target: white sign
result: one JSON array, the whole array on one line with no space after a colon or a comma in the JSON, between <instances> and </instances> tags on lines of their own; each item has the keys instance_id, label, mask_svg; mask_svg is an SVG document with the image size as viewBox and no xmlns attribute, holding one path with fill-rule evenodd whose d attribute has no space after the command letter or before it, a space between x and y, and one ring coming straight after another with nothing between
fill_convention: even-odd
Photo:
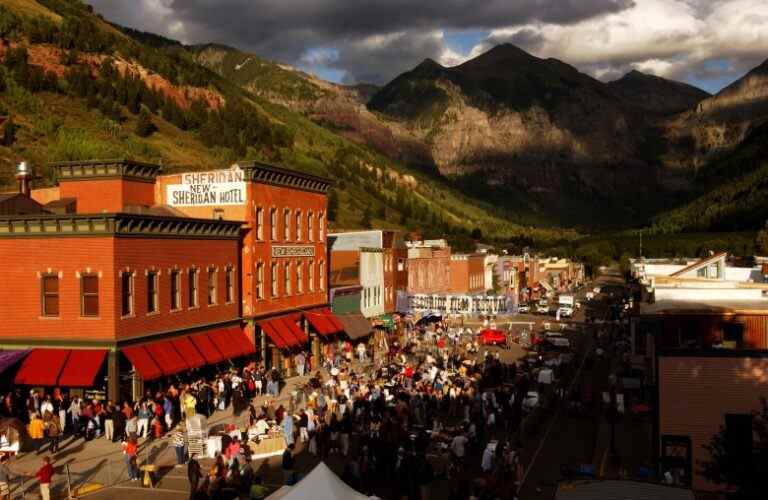
<instances>
[{"instance_id":1,"label":"white sign","mask_svg":"<svg viewBox=\"0 0 768 500\"><path fill-rule=\"evenodd\" d=\"M434 295L419 294L408 296L408 309L413 312L420 311L431 311L445 313L454 313L471 314L476 313L488 314L507 313L511 308L511 301L507 296L451 295Z\"/></svg>"},{"instance_id":2,"label":"white sign","mask_svg":"<svg viewBox=\"0 0 768 500\"><path fill-rule=\"evenodd\" d=\"M281 245L279 246L272 246L272 250L271 254L273 258L296 257L315 257L315 250L314 246L298 246L288 245L290 246Z\"/></svg>"},{"instance_id":3,"label":"white sign","mask_svg":"<svg viewBox=\"0 0 768 500\"><path fill-rule=\"evenodd\" d=\"M244 180L243 171L239 169L231 169L206 172L194 172L182 174L181 178L182 184L167 185L167 204L171 206L208 206L241 205L246 202L246 184Z\"/></svg>"}]
</instances>

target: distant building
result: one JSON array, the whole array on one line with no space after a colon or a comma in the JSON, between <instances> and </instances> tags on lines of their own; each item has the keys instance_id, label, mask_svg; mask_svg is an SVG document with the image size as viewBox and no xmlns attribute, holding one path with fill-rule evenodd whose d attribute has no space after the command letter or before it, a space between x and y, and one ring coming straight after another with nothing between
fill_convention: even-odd
<instances>
[{"instance_id":1,"label":"distant building","mask_svg":"<svg viewBox=\"0 0 768 500\"><path fill-rule=\"evenodd\" d=\"M450 286L449 293L457 295L469 295L484 294L487 290L485 286L485 264L486 256L482 254L452 254L450 257Z\"/></svg>"},{"instance_id":2,"label":"distant building","mask_svg":"<svg viewBox=\"0 0 768 500\"><path fill-rule=\"evenodd\" d=\"M409 295L418 294L448 294L451 289L451 249L444 240L430 240L417 242L407 242L407 259L408 281L407 291Z\"/></svg>"}]
</instances>

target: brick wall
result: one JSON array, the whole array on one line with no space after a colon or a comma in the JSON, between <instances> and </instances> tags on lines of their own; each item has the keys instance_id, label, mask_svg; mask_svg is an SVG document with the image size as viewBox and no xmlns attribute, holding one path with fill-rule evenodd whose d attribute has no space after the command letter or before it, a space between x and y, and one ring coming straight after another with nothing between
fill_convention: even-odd
<instances>
[{"instance_id":1,"label":"brick wall","mask_svg":"<svg viewBox=\"0 0 768 500\"><path fill-rule=\"evenodd\" d=\"M77 213L121 212L125 205L136 205L151 206L155 204L154 193L154 184L145 182L131 181L120 179L95 179L91 180L63 181L59 185L59 193L61 198L77 198Z\"/></svg>"}]
</instances>

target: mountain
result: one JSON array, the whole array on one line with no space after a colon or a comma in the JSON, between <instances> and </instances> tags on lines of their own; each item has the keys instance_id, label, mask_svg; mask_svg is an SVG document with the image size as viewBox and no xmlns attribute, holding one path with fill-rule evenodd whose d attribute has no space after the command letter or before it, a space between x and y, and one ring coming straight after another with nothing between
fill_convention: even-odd
<instances>
[{"instance_id":1,"label":"mountain","mask_svg":"<svg viewBox=\"0 0 768 500\"><path fill-rule=\"evenodd\" d=\"M424 228L428 234L468 239L472 229L482 226L484 233L506 238L525 233L536 239L573 238L573 231L527 229L508 220L498 208L462 193L445 180L428 177L348 138L332 127L318 125L318 121L286 105L293 102L319 100L330 90L352 103L371 88L334 86L264 59L238 60L231 49L212 46L190 48L167 38L114 25L96 15L91 7L78 0L16 0L0 4L0 131L0 189L13 189L13 164L23 157L38 167L37 186L52 182L51 174L41 166L50 161L121 157L161 163L166 172L223 168L242 157L278 163L310 173L335 178L334 196L339 202L334 227L356 228L369 218L379 227ZM149 112L154 129L136 126L141 109ZM213 67L218 51L224 54L216 71L200 63L203 58ZM249 76L236 78L241 70Z\"/></svg>"},{"instance_id":2,"label":"mountain","mask_svg":"<svg viewBox=\"0 0 768 500\"><path fill-rule=\"evenodd\" d=\"M608 83L609 88L627 103L645 112L666 115L672 115L694 109L699 102L709 97L710 94L696 87L686 84L643 73L636 70L632 70L619 79Z\"/></svg>"}]
</instances>

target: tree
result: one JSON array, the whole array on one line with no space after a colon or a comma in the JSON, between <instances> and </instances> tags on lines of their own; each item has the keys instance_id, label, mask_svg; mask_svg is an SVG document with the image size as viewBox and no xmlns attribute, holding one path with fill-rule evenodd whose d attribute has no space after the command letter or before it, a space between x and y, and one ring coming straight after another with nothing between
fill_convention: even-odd
<instances>
[{"instance_id":1,"label":"tree","mask_svg":"<svg viewBox=\"0 0 768 500\"><path fill-rule=\"evenodd\" d=\"M768 403L765 398L760 398L760 410L752 413L752 427L754 439L751 455L746 457L735 454L728 437L728 433L723 425L711 439L709 444L702 446L710 454L709 459L700 462L700 472L704 477L713 482L735 488L735 495L728 498L745 499L752 499L765 498L765 478L768 473Z\"/></svg>"},{"instance_id":2,"label":"tree","mask_svg":"<svg viewBox=\"0 0 768 500\"><path fill-rule=\"evenodd\" d=\"M482 230L479 228L474 228L471 233L471 238L475 240L481 240L483 237Z\"/></svg>"},{"instance_id":3,"label":"tree","mask_svg":"<svg viewBox=\"0 0 768 500\"><path fill-rule=\"evenodd\" d=\"M757 251L762 255L768 255L768 221L766 221L764 228L758 232L756 240Z\"/></svg>"},{"instance_id":4,"label":"tree","mask_svg":"<svg viewBox=\"0 0 768 500\"><path fill-rule=\"evenodd\" d=\"M338 200L338 196L335 190L331 189L328 193L328 220L332 222L336 222L339 203Z\"/></svg>"},{"instance_id":5,"label":"tree","mask_svg":"<svg viewBox=\"0 0 768 500\"><path fill-rule=\"evenodd\" d=\"M10 115L7 120L1 125L3 125L0 129L2 132L2 136L0 139L0 143L4 146L11 146L15 142L16 132L17 127L14 122Z\"/></svg>"},{"instance_id":6,"label":"tree","mask_svg":"<svg viewBox=\"0 0 768 500\"><path fill-rule=\"evenodd\" d=\"M139 137L147 137L153 134L157 129L157 128L152 121L151 116L149 112L146 108L142 108L139 113L136 125L135 132Z\"/></svg>"},{"instance_id":7,"label":"tree","mask_svg":"<svg viewBox=\"0 0 768 500\"><path fill-rule=\"evenodd\" d=\"M366 207L363 213L360 224L365 228L371 228L372 226L372 216L371 211L369 207Z\"/></svg>"}]
</instances>

